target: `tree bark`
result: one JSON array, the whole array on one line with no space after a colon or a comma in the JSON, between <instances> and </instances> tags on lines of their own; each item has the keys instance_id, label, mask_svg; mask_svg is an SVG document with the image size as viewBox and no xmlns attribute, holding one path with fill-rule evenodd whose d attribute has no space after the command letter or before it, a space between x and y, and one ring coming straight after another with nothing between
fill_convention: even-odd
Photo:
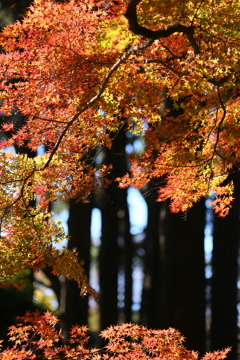
<instances>
[{"instance_id":1,"label":"tree bark","mask_svg":"<svg viewBox=\"0 0 240 360\"><path fill-rule=\"evenodd\" d=\"M240 174L238 173L232 176L235 185L234 200L233 205L229 213L224 219L217 216L214 217L214 241L212 263L212 268L213 272L211 286L212 284L212 312L211 335L211 349L216 350L231 346L232 350L228 355L228 359L232 360L237 358L237 336L238 332L237 327L237 282L238 260L239 236L239 217L240 195L240 188L239 184L240 178Z\"/></svg>"},{"instance_id":2,"label":"tree bark","mask_svg":"<svg viewBox=\"0 0 240 360\"><path fill-rule=\"evenodd\" d=\"M119 188L117 183L114 179L125 174L127 170L127 163L125 151L126 141L126 135L123 127L118 134L113 134L113 144L111 150L105 149L105 158L104 163L114 165L109 178L112 182L102 195L101 207L102 213L102 232L100 252L100 319L100 328L104 329L113 324L117 323L119 318L118 299L118 279L119 267L123 258L122 263L124 268L125 278L125 297L124 318L128 321L131 317L132 293L132 250L129 220L129 214L127 202L127 191ZM120 257L121 247L124 251L124 257Z\"/></svg>"},{"instance_id":3,"label":"tree bark","mask_svg":"<svg viewBox=\"0 0 240 360\"><path fill-rule=\"evenodd\" d=\"M84 267L87 275L89 278L90 260L91 232L90 233L91 225L92 203L83 204L70 201L69 217L68 224L70 239L68 246L70 248L76 248L79 253L79 258L84 261ZM64 317L66 327L69 331L70 326L75 324L84 325L88 325L88 296L80 297L80 292L77 284L73 281L67 281L66 286L66 305Z\"/></svg>"},{"instance_id":4,"label":"tree bark","mask_svg":"<svg viewBox=\"0 0 240 360\"><path fill-rule=\"evenodd\" d=\"M161 316L160 300L161 278L161 263L160 244L161 240L159 236L159 222L160 212L162 204L157 202L156 203L157 195L153 190L146 199L148 210L148 220L146 232L146 237L144 243L145 254L144 263L144 281L142 295L142 299L140 320L142 324L151 328L158 328Z\"/></svg>"},{"instance_id":5,"label":"tree bark","mask_svg":"<svg viewBox=\"0 0 240 360\"><path fill-rule=\"evenodd\" d=\"M199 351L202 355L205 351L205 277L204 244L205 212L205 201L203 200L198 203L186 214L183 220L183 215L170 213L166 208L165 216L162 220L161 230L162 234L161 242L162 262L162 279L161 300L159 305L162 311L161 316L161 320L159 326L165 328L170 326L179 329L186 338L186 344L189 349Z\"/></svg>"},{"instance_id":6,"label":"tree bark","mask_svg":"<svg viewBox=\"0 0 240 360\"><path fill-rule=\"evenodd\" d=\"M179 329L186 338L186 344L188 348L198 351L202 354L205 352L205 299L204 246L205 208L204 200L195 205L196 206L187 213L185 221L182 214L173 214L169 212L168 203L159 204L154 202L154 194L152 194L152 199L147 199L148 205L148 225L146 241L146 264L141 317L141 322L151 328L164 328L173 327Z\"/></svg>"}]
</instances>

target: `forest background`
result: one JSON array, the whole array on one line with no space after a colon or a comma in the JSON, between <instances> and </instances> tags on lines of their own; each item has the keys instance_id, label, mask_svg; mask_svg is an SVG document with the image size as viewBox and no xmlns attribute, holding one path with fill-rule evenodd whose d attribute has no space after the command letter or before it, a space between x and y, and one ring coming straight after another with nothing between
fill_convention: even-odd
<instances>
[{"instance_id":1,"label":"forest background","mask_svg":"<svg viewBox=\"0 0 240 360\"><path fill-rule=\"evenodd\" d=\"M223 218L213 214L212 208L206 205L206 200L202 199L189 210L181 214L174 214L169 209L169 201L157 202L157 192L154 178L148 185L141 189L147 209L147 224L140 234L131 230L128 196L129 190L118 188L117 183L113 183L92 196L87 204L70 200L67 205L58 203L59 207L66 206L69 212L68 225L68 233L71 238L68 247L77 249L83 262L88 278L92 267L96 263L99 274L99 289L100 297L97 302L90 301L88 296L80 297L78 285L73 281L67 281L62 277L54 277L48 269L44 270L45 275L50 281L57 298L58 308L66 334L71 324L86 324L100 313L99 328L104 329L115 323L135 321L151 328L166 328L170 326L179 329L186 337L187 347L198 351L202 354L207 350L214 350L231 346L232 350L228 359L237 359L239 334L238 321L239 291L239 209L240 191L239 174L235 173L231 175L235 185L233 205L227 216ZM108 148L103 151L101 160L108 164L113 164L112 178L124 176L130 167L125 154L140 150L144 146L143 136L132 134L121 129L113 138L111 152ZM6 322L1 324L2 336L6 333L6 327L11 324L15 315L21 315L31 306L33 293L15 293L11 290L1 289L1 314L5 314ZM0 18L1 26L22 18L31 2L26 0L10 1L1 1ZM96 208L101 214L101 237L97 244L91 240L91 225L93 210L96 214ZM133 306L134 269L141 269L142 279L141 297L138 308ZM206 257L204 244L207 236L212 245L211 254ZM17 152L34 156L33 152L26 148L15 147ZM45 277L33 279L33 273L27 278L30 283L40 280L48 284ZM24 122L24 117L15 114L15 121ZM26 295L29 303L25 304Z\"/></svg>"}]
</instances>

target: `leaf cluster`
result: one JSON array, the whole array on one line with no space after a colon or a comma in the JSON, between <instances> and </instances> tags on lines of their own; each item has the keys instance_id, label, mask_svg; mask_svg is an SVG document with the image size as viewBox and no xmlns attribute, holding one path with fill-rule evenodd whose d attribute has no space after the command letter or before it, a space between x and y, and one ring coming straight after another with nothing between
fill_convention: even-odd
<instances>
[{"instance_id":1,"label":"leaf cluster","mask_svg":"<svg viewBox=\"0 0 240 360\"><path fill-rule=\"evenodd\" d=\"M0 360L27 359L52 359L59 360L63 359L110 360L130 359L134 360L147 359L163 360L172 359L197 360L199 358L196 352L187 350L183 344L184 339L180 332L172 328L165 330L152 330L139 325L129 324L124 324L110 327L100 333L101 337L109 343L102 349L88 347L88 337L87 333L88 329L86 326L72 326L70 333L70 338L67 344L61 345L62 336L61 331L56 329L56 325L58 320L53 314L48 311L42 315L38 312L33 313L27 312L24 317L19 317L19 324L9 327L9 340L13 345L0 353ZM224 350L206 354L201 360L217 360L224 359L231 348L228 348Z\"/></svg>"},{"instance_id":2,"label":"leaf cluster","mask_svg":"<svg viewBox=\"0 0 240 360\"><path fill-rule=\"evenodd\" d=\"M0 34L1 51L0 58L1 83L0 88L0 110L3 117L1 131L9 135L0 141L0 184L1 254L1 278L6 285L16 279L26 264L35 269L44 266L52 266L56 274L63 274L81 283L82 271L74 253L57 251L54 243L65 238L61 225L52 222L48 206L59 198L87 201L92 192L109 185L108 175L112 168L103 163L100 168L96 168L96 157L104 147L111 148L113 136L122 128L144 137L145 147L143 152L130 155L131 173L117 179L121 188L129 186L141 187L153 180L157 184L160 202L170 198L172 212L185 211L201 198L214 192L216 196L213 205L220 216L225 216L229 210L234 194L233 184L227 180L229 173L238 170L240 161L239 94L239 18L240 14L239 1L175 1L121 0L117 2L71 0L61 3L48 0L35 0L23 19L5 27ZM5 149L12 146L27 147L33 151L44 144L47 149L45 153L33 159L24 154L14 155L5 153ZM68 272L64 265L70 256L78 270ZM27 119L23 126L12 120L17 112ZM34 210L31 206L31 201L38 199L38 205ZM5 267L10 260L13 265L11 269ZM62 267L55 264L57 256ZM100 149L97 155L93 155L96 148Z\"/></svg>"}]
</instances>

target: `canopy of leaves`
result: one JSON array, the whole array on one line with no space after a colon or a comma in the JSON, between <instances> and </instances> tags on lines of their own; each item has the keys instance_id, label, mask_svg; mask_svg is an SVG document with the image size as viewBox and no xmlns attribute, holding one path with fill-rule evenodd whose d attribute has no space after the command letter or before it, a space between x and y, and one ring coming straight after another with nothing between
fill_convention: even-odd
<instances>
[{"instance_id":1,"label":"canopy of leaves","mask_svg":"<svg viewBox=\"0 0 240 360\"><path fill-rule=\"evenodd\" d=\"M227 182L223 187L222 182L227 179L229 172L237 170L240 159L239 94L239 42L240 6L239 1L188 0L128 0L110 1L82 0L72 0L62 3L46 0L35 0L23 20L5 27L0 35L2 51L0 58L1 81L0 88L1 112L4 116L19 112L27 119L23 127L19 127L17 122L7 121L2 125L2 131L9 134L0 144L2 150L0 154L0 213L2 232L0 254L1 279L6 285L19 276L26 266L34 268L52 266L55 273L76 279L81 287L85 281L81 265L74 254L66 250L58 251L54 244L65 237L61 225L52 222L48 207L49 202L56 201L59 194L65 199L73 198L86 202L90 193L100 187L108 185L107 174L112 168L104 165L96 171L95 159L91 157L94 149L101 147L111 148L112 134L126 124L128 131L145 135L145 146L144 153L131 155L131 173L118 180L120 187L133 186L142 187L152 179L159 179L159 201L171 198L171 211L185 211L203 196L216 192L215 209L222 217L228 212L232 200L233 184ZM34 151L43 143L47 150L45 154L34 158L3 152L4 148L14 145L27 146ZM31 208L29 204L37 195L40 199L36 208ZM66 260L73 265L66 268ZM13 267L5 268L10 261ZM166 100L172 106L166 108Z\"/></svg>"}]
</instances>

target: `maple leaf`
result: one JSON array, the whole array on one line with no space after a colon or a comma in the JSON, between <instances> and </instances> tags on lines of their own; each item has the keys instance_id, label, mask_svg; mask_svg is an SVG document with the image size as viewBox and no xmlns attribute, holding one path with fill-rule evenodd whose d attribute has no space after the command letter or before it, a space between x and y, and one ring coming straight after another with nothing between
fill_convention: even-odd
<instances>
[{"instance_id":1,"label":"maple leaf","mask_svg":"<svg viewBox=\"0 0 240 360\"><path fill-rule=\"evenodd\" d=\"M4 124L2 124L2 129L4 132L11 131L14 129L14 124L12 122L8 122Z\"/></svg>"}]
</instances>

